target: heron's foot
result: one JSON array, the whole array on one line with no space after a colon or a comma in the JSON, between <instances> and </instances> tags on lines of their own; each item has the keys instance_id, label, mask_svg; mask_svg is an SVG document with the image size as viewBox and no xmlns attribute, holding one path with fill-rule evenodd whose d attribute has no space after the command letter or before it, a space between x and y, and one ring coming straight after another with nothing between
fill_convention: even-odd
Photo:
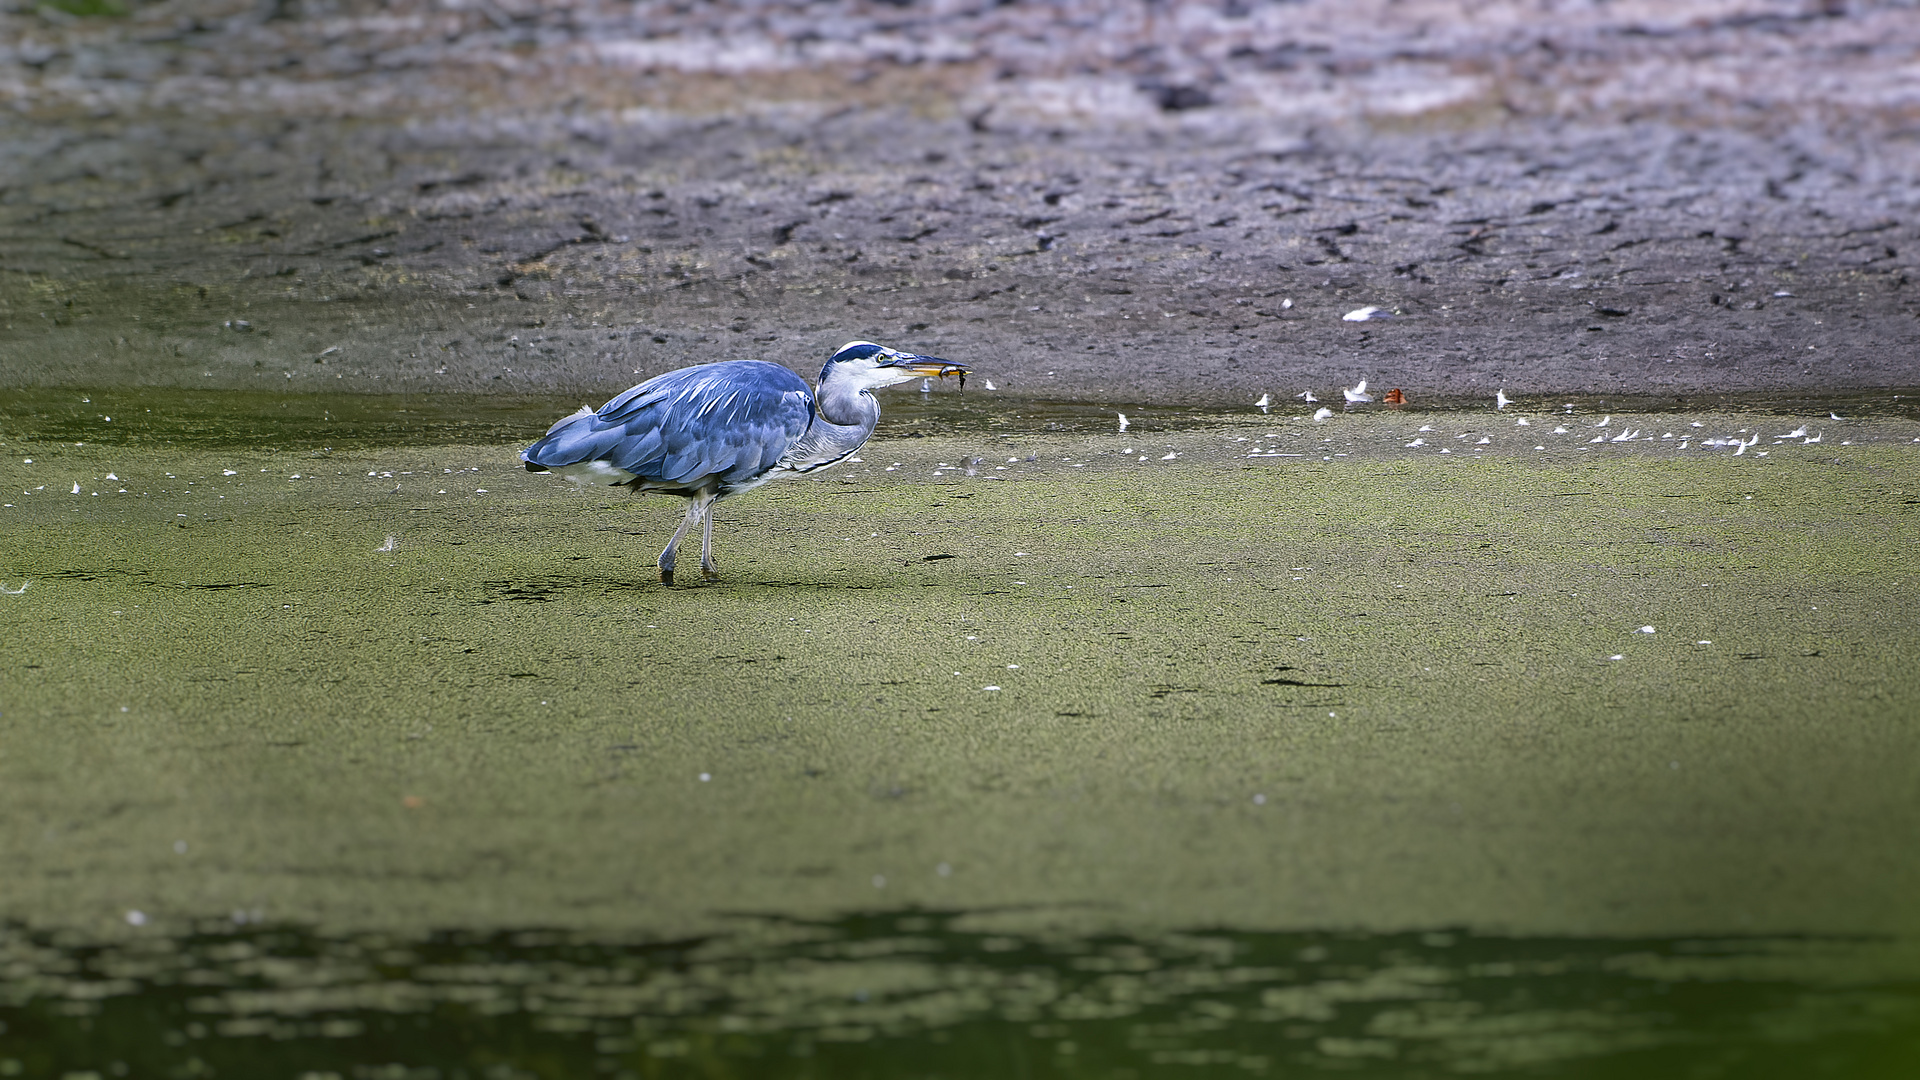
<instances>
[{"instance_id":1,"label":"heron's foot","mask_svg":"<svg viewBox=\"0 0 1920 1080\"><path fill-rule=\"evenodd\" d=\"M663 585L672 585L674 578L674 571L669 568L662 568L660 571L660 580Z\"/></svg>"},{"instance_id":2,"label":"heron's foot","mask_svg":"<svg viewBox=\"0 0 1920 1080\"><path fill-rule=\"evenodd\" d=\"M716 569L710 568L703 568L702 573L703 579L707 582L717 582L721 579Z\"/></svg>"}]
</instances>

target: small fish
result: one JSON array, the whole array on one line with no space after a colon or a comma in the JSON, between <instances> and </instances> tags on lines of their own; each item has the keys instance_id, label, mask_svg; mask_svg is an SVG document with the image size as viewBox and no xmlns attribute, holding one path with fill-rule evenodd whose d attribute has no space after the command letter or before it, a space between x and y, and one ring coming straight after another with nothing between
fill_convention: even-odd
<instances>
[{"instance_id":1,"label":"small fish","mask_svg":"<svg viewBox=\"0 0 1920 1080\"><path fill-rule=\"evenodd\" d=\"M1301 398L1307 403L1316 403L1319 399L1309 390L1295 396Z\"/></svg>"},{"instance_id":2,"label":"small fish","mask_svg":"<svg viewBox=\"0 0 1920 1080\"><path fill-rule=\"evenodd\" d=\"M1392 314L1376 306L1369 305L1348 312L1342 316L1343 321L1357 322L1393 318Z\"/></svg>"},{"instance_id":3,"label":"small fish","mask_svg":"<svg viewBox=\"0 0 1920 1080\"><path fill-rule=\"evenodd\" d=\"M1550 433L1555 434L1565 434L1570 433L1570 430L1563 425L1557 425L1555 429Z\"/></svg>"},{"instance_id":4,"label":"small fish","mask_svg":"<svg viewBox=\"0 0 1920 1080\"><path fill-rule=\"evenodd\" d=\"M1640 433L1638 429L1627 430L1623 428L1623 432L1613 437L1610 441L1615 443L1633 441L1638 437Z\"/></svg>"},{"instance_id":5,"label":"small fish","mask_svg":"<svg viewBox=\"0 0 1920 1080\"><path fill-rule=\"evenodd\" d=\"M997 388L990 378L985 381L985 389L989 391L995 391Z\"/></svg>"},{"instance_id":6,"label":"small fish","mask_svg":"<svg viewBox=\"0 0 1920 1080\"><path fill-rule=\"evenodd\" d=\"M1322 407L1313 414L1313 419L1317 421L1324 421L1332 416L1333 412L1330 408Z\"/></svg>"},{"instance_id":7,"label":"small fish","mask_svg":"<svg viewBox=\"0 0 1920 1080\"><path fill-rule=\"evenodd\" d=\"M1504 392L1504 388L1497 390L1495 401L1497 410L1503 410L1513 401Z\"/></svg>"},{"instance_id":8,"label":"small fish","mask_svg":"<svg viewBox=\"0 0 1920 1080\"><path fill-rule=\"evenodd\" d=\"M1268 411L1271 403L1270 395L1263 393L1259 399L1253 404L1264 413Z\"/></svg>"},{"instance_id":9,"label":"small fish","mask_svg":"<svg viewBox=\"0 0 1920 1080\"><path fill-rule=\"evenodd\" d=\"M1601 421L1591 425L1590 426L1597 428L1602 428L1610 426L1611 417L1609 413Z\"/></svg>"},{"instance_id":10,"label":"small fish","mask_svg":"<svg viewBox=\"0 0 1920 1080\"><path fill-rule=\"evenodd\" d=\"M1516 426L1530 426L1530 421L1525 418L1519 418L1516 422Z\"/></svg>"},{"instance_id":11,"label":"small fish","mask_svg":"<svg viewBox=\"0 0 1920 1080\"><path fill-rule=\"evenodd\" d=\"M1284 310L1290 310L1293 306L1293 301L1289 298L1285 298L1281 303L1280 307Z\"/></svg>"},{"instance_id":12,"label":"small fish","mask_svg":"<svg viewBox=\"0 0 1920 1080\"><path fill-rule=\"evenodd\" d=\"M26 591L30 584L30 580L24 580L18 589L8 588L4 584L0 584L0 594L13 595L22 595Z\"/></svg>"},{"instance_id":13,"label":"small fish","mask_svg":"<svg viewBox=\"0 0 1920 1080\"><path fill-rule=\"evenodd\" d=\"M1836 413L1830 411L1830 419L1837 421L1841 421L1845 419L1841 417Z\"/></svg>"},{"instance_id":14,"label":"small fish","mask_svg":"<svg viewBox=\"0 0 1920 1080\"><path fill-rule=\"evenodd\" d=\"M1122 432L1126 431L1131 424L1125 413L1118 413L1118 430Z\"/></svg>"},{"instance_id":15,"label":"small fish","mask_svg":"<svg viewBox=\"0 0 1920 1080\"><path fill-rule=\"evenodd\" d=\"M1362 379L1356 386L1342 389L1347 403L1366 403L1374 400L1372 395L1366 393L1367 380Z\"/></svg>"},{"instance_id":16,"label":"small fish","mask_svg":"<svg viewBox=\"0 0 1920 1080\"><path fill-rule=\"evenodd\" d=\"M1802 424L1792 431L1784 435L1775 437L1781 439L1804 438L1809 433L1806 425Z\"/></svg>"}]
</instances>

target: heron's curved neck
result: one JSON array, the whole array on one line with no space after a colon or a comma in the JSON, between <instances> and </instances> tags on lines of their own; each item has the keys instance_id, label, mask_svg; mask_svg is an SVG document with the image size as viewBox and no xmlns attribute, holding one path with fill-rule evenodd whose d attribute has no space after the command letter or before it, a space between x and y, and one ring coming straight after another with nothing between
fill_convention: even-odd
<instances>
[{"instance_id":1,"label":"heron's curved neck","mask_svg":"<svg viewBox=\"0 0 1920 1080\"><path fill-rule=\"evenodd\" d=\"M805 471L835 462L857 451L873 433L880 414L879 405L872 395L849 383L826 380L817 389L815 402L817 415L806 431L789 451L785 460L794 468Z\"/></svg>"},{"instance_id":2,"label":"heron's curved neck","mask_svg":"<svg viewBox=\"0 0 1920 1080\"><path fill-rule=\"evenodd\" d=\"M874 396L851 383L828 379L821 382L816 394L816 406L821 417L834 426L860 429L859 440L863 441L872 433L881 412Z\"/></svg>"}]
</instances>

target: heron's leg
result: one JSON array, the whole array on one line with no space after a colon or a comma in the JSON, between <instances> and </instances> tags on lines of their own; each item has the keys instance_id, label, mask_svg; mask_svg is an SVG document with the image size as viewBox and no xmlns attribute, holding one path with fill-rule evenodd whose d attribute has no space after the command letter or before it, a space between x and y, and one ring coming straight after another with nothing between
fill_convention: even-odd
<instances>
[{"instance_id":1,"label":"heron's leg","mask_svg":"<svg viewBox=\"0 0 1920 1080\"><path fill-rule=\"evenodd\" d=\"M712 557L712 506L715 499L710 497L705 501L702 512L703 518L702 557L701 563L704 579L710 581L718 580L717 568Z\"/></svg>"},{"instance_id":2,"label":"heron's leg","mask_svg":"<svg viewBox=\"0 0 1920 1080\"><path fill-rule=\"evenodd\" d=\"M662 584L672 584L678 545L694 522L704 513L705 501L699 497L692 497L687 500L688 505L684 519L659 557L658 562Z\"/></svg>"}]
</instances>

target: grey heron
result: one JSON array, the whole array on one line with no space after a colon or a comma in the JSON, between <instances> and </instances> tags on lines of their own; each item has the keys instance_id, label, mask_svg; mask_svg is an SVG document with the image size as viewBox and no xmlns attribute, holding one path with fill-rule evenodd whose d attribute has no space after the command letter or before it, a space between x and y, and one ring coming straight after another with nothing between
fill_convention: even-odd
<instances>
[{"instance_id":1,"label":"grey heron","mask_svg":"<svg viewBox=\"0 0 1920 1080\"><path fill-rule=\"evenodd\" d=\"M785 367L761 361L725 361L665 373L619 394L596 411L584 408L554 423L545 436L519 454L528 471L553 473L584 486L626 486L636 491L675 494L687 499L686 516L657 560L662 583L672 584L678 544L697 523L702 527L702 571L708 581L718 577L712 554L712 505L717 499L747 491L778 476L803 474L830 466L857 452L873 433L881 411L872 390L918 378L959 373L963 381L968 366L855 340L835 351L822 369L816 393Z\"/></svg>"}]
</instances>

